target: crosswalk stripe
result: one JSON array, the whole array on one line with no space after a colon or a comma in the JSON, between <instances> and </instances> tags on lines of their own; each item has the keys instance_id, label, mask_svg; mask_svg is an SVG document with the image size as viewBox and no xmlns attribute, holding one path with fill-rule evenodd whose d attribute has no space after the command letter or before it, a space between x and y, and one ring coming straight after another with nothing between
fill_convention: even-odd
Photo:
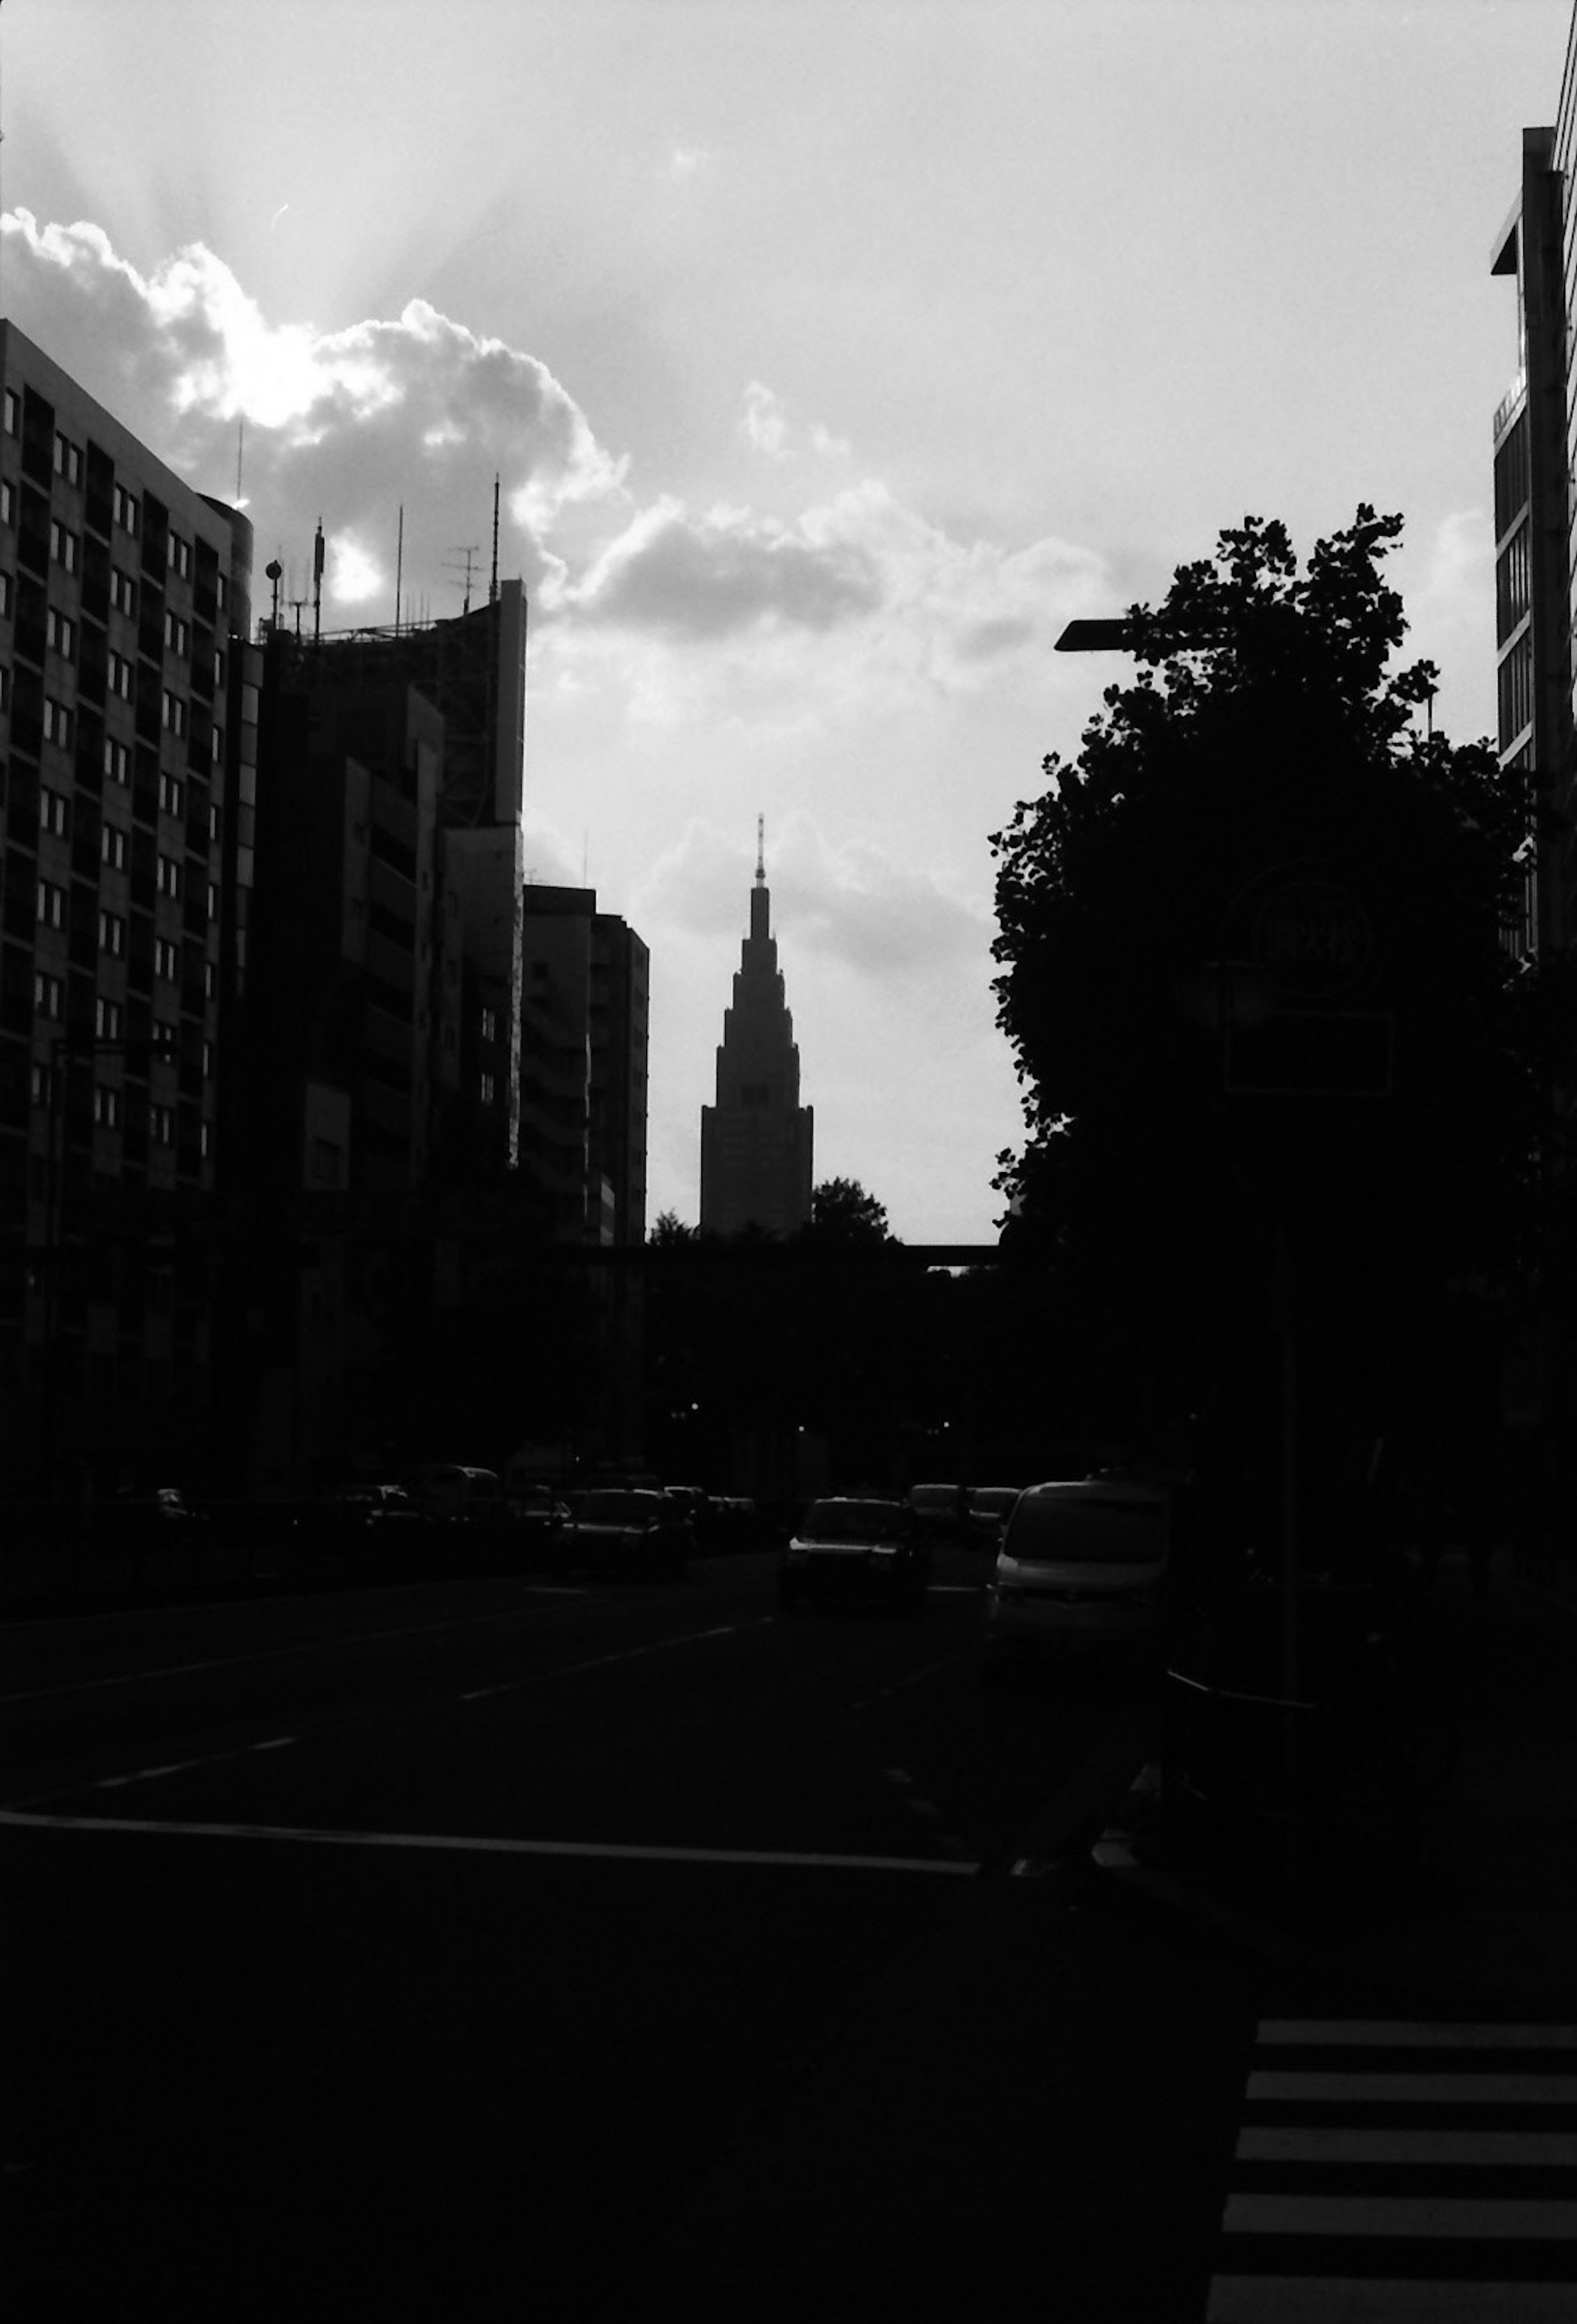
<instances>
[{"instance_id":1,"label":"crosswalk stripe","mask_svg":"<svg viewBox=\"0 0 1577 2324\"><path fill-rule=\"evenodd\" d=\"M1470 2103L1577 2106L1577 2076L1505 2073L1417 2073L1380 2071L1261 2070L1250 2075L1247 2092L1250 2101L1300 2101L1323 2104L1348 2102Z\"/></svg>"},{"instance_id":2,"label":"crosswalk stripe","mask_svg":"<svg viewBox=\"0 0 1577 2324\"><path fill-rule=\"evenodd\" d=\"M1212 2277L1205 2324L1533 2324L1577 2318L1577 2274L1550 2280L1563 2247L1577 2243L1577 2124L1545 2113L1545 2129L1508 2127L1506 2109L1577 2109L1577 2073L1564 2070L1577 2044L1577 2026L1482 2022L1267 2018L1257 2028L1258 2063L1247 2073L1234 2162L1244 2168L1226 2195L1221 2224L1222 2267ZM1374 2277L1321 2273L1360 2255L1369 2245L1382 2273ZM1240 2263L1277 2253L1277 2272L1251 2274ZM1433 2127L1428 2113L1447 2107L1462 2111ZM1451 2275L1447 2254L1461 2255L1462 2277ZM1304 2052L1296 2065L1274 2062L1287 2052ZM1407 2108L1412 2118L1387 2119L1390 2108Z\"/></svg>"},{"instance_id":3,"label":"crosswalk stripe","mask_svg":"<svg viewBox=\"0 0 1577 2324\"><path fill-rule=\"evenodd\" d=\"M1569 2282L1222 2276L1213 2282L1205 2324L1572 2324L1574 2287Z\"/></svg>"},{"instance_id":4,"label":"crosswalk stripe","mask_svg":"<svg viewBox=\"0 0 1577 2324\"><path fill-rule=\"evenodd\" d=\"M1354 2163L1577 2169L1577 2134L1554 2132L1274 2126L1244 2128L1237 2140L1236 2159L1242 2161L1279 2163Z\"/></svg>"}]
</instances>

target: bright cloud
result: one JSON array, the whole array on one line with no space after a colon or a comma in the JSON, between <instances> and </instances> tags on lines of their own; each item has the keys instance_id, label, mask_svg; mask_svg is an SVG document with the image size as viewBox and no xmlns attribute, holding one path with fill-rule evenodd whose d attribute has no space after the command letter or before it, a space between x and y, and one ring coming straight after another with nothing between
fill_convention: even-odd
<instances>
[{"instance_id":1,"label":"bright cloud","mask_svg":"<svg viewBox=\"0 0 1577 2324\"><path fill-rule=\"evenodd\" d=\"M10 309L18 323L173 466L204 489L220 488L234 474L238 423L245 422L245 491L263 540L305 560L319 514L332 535L356 540L362 556L339 559L329 591L348 604L366 596L376 540L390 568L399 511L404 505L408 584L437 587L462 527L478 540L490 522L493 475L499 475L514 537L502 544L508 566L535 584L549 567L542 541L567 503L620 500L622 466L600 447L581 409L539 359L450 320L424 300L411 300L396 318L369 319L336 332L270 325L220 258L194 244L144 277L117 254L101 228L89 224L42 226L21 210L4 218Z\"/></svg>"}]
</instances>

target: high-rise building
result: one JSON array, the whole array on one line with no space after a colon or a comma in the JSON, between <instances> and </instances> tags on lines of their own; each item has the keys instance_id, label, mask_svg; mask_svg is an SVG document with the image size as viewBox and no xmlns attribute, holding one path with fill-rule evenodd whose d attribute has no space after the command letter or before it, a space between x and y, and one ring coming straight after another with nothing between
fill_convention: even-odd
<instances>
[{"instance_id":1,"label":"high-rise building","mask_svg":"<svg viewBox=\"0 0 1577 2324\"><path fill-rule=\"evenodd\" d=\"M640 1243L645 1233L650 963L646 945L620 917L597 911L595 890L531 883L523 892L523 975L520 1165L555 1240L610 1244Z\"/></svg>"},{"instance_id":2,"label":"high-rise building","mask_svg":"<svg viewBox=\"0 0 1577 2324\"><path fill-rule=\"evenodd\" d=\"M702 1231L732 1236L751 1228L781 1237L808 1223L811 1212L814 1109L801 1105L799 1057L770 927L770 902L761 842L751 898L749 926L716 1057L715 1103L702 1110L700 1220Z\"/></svg>"},{"instance_id":3,"label":"high-rise building","mask_svg":"<svg viewBox=\"0 0 1577 2324\"><path fill-rule=\"evenodd\" d=\"M0 1272L0 1426L13 1474L27 1455L33 1483L116 1481L135 1452L166 1458L204 1426L211 1246L191 1229L197 1202L216 1185L223 1005L244 973L255 772L255 705L247 662L252 530L244 516L192 490L8 320L0 324L0 1168L7 1255Z\"/></svg>"},{"instance_id":4,"label":"high-rise building","mask_svg":"<svg viewBox=\"0 0 1577 2324\"><path fill-rule=\"evenodd\" d=\"M1527 886L1521 947L1567 947L1577 935L1577 831L1572 828L1577 750L1574 745L1572 637L1577 622L1577 503L1569 482L1577 469L1577 204L1572 191L1577 161L1577 23L1573 19L1555 126L1524 129L1518 194L1494 244L1491 272L1514 279L1517 288L1517 364L1493 422L1497 604L1498 743L1501 763L1529 779L1532 799L1554 811L1554 822L1544 825L1532 815L1524 855Z\"/></svg>"}]
</instances>

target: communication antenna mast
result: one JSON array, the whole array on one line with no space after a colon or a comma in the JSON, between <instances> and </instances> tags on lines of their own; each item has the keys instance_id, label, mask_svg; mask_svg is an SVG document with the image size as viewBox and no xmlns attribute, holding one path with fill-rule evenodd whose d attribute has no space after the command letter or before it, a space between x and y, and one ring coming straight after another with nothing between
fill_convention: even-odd
<instances>
[{"instance_id":1,"label":"communication antenna mast","mask_svg":"<svg viewBox=\"0 0 1577 2324\"><path fill-rule=\"evenodd\" d=\"M495 471L493 496L491 577L488 603L491 606L498 601L498 570L500 510L500 475Z\"/></svg>"},{"instance_id":2,"label":"communication antenna mast","mask_svg":"<svg viewBox=\"0 0 1577 2324\"><path fill-rule=\"evenodd\" d=\"M469 613L473 561L480 553L479 545L471 545L456 549L451 557L444 560L446 569L459 570L460 561L464 560L464 590L463 614Z\"/></svg>"},{"instance_id":3,"label":"communication antenna mast","mask_svg":"<svg viewBox=\"0 0 1577 2324\"><path fill-rule=\"evenodd\" d=\"M758 856L755 877L758 883L764 883L765 879L764 858L764 815L758 814Z\"/></svg>"},{"instance_id":4,"label":"communication antenna mast","mask_svg":"<svg viewBox=\"0 0 1577 2324\"><path fill-rule=\"evenodd\" d=\"M320 641L322 579L325 559L325 542L321 518L319 518L315 536L313 565L314 641L315 647Z\"/></svg>"},{"instance_id":5,"label":"communication antenna mast","mask_svg":"<svg viewBox=\"0 0 1577 2324\"><path fill-rule=\"evenodd\" d=\"M397 637L401 629L401 598L402 567L403 530L403 503L399 506L397 541L395 610L394 628Z\"/></svg>"}]
</instances>

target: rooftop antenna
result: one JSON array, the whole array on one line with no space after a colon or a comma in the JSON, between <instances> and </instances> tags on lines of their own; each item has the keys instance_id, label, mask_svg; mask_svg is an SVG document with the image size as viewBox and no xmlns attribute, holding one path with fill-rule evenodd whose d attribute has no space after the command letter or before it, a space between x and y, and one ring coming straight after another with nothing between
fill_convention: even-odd
<instances>
[{"instance_id":1,"label":"rooftop antenna","mask_svg":"<svg viewBox=\"0 0 1577 2324\"><path fill-rule=\"evenodd\" d=\"M313 565L314 641L315 647L320 641L322 579L325 559L325 542L321 518L319 518L315 536Z\"/></svg>"},{"instance_id":2,"label":"rooftop antenna","mask_svg":"<svg viewBox=\"0 0 1577 2324\"><path fill-rule=\"evenodd\" d=\"M764 883L765 879L764 860L764 816L758 814L758 855L755 877L758 884Z\"/></svg>"},{"instance_id":3,"label":"rooftop antenna","mask_svg":"<svg viewBox=\"0 0 1577 2324\"><path fill-rule=\"evenodd\" d=\"M279 628L281 596L281 583L283 574L283 565L276 556L265 567L265 574L272 585L272 625L273 632L277 632Z\"/></svg>"},{"instance_id":4,"label":"rooftop antenna","mask_svg":"<svg viewBox=\"0 0 1577 2324\"><path fill-rule=\"evenodd\" d=\"M498 566L500 505L500 475L495 471L493 500L491 576L488 604L496 604L498 598Z\"/></svg>"},{"instance_id":5,"label":"rooftop antenna","mask_svg":"<svg viewBox=\"0 0 1577 2324\"><path fill-rule=\"evenodd\" d=\"M398 637L401 628L401 598L402 567L403 529L403 503L399 506L397 542L395 609L394 630Z\"/></svg>"},{"instance_id":6,"label":"rooftop antenna","mask_svg":"<svg viewBox=\"0 0 1577 2324\"><path fill-rule=\"evenodd\" d=\"M446 569L456 569L460 560L464 559L464 599L462 612L463 615L469 614L473 559L479 555L479 548L476 544L456 549L452 557L444 559Z\"/></svg>"}]
</instances>

